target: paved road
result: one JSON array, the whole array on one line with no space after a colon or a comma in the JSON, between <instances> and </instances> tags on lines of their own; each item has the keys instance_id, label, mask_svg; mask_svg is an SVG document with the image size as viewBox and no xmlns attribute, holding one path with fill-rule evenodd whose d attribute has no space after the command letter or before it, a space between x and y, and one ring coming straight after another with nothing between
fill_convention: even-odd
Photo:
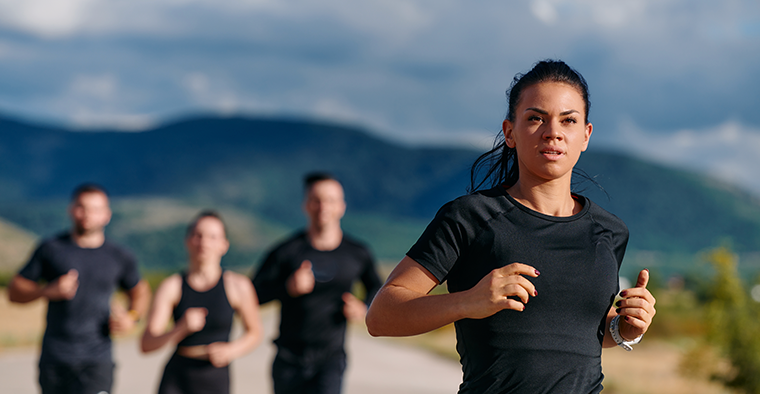
<instances>
[{"instance_id":1,"label":"paved road","mask_svg":"<svg viewBox=\"0 0 760 394\"><path fill-rule=\"evenodd\" d=\"M461 380L461 369L457 362L441 358L421 350L405 346L392 340L373 338L357 326L349 331L347 342L349 362L343 394L422 394L455 393ZM135 338L117 340L114 347L114 355L117 365L114 394L132 394L155 393L164 365L172 350L166 349L147 356L139 353ZM274 351L271 338L276 331L275 318L271 312L264 315L267 340L253 352L233 362L232 367L232 394L257 393L271 393L270 366ZM35 349L15 349L0 352L0 394L37 394L36 373L37 353Z\"/></svg>"}]
</instances>

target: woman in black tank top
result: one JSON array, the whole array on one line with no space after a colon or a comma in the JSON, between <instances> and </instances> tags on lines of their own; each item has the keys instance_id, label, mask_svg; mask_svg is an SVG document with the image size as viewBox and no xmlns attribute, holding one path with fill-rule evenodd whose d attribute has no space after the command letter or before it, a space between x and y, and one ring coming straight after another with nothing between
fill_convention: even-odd
<instances>
[{"instance_id":1,"label":"woman in black tank top","mask_svg":"<svg viewBox=\"0 0 760 394\"><path fill-rule=\"evenodd\" d=\"M228 366L232 360L249 352L261 342L262 330L255 290L247 277L221 268L221 259L229 248L225 227L219 215L215 212L204 211L188 227L185 241L189 256L189 271L170 276L161 283L156 292L141 343L141 350L146 353L156 350L169 343L176 344L177 348L165 368L159 388L159 394L186 394L229 393L230 381ZM243 324L243 334L231 342L229 337L234 313L238 314ZM175 322L174 326L166 331L170 318Z\"/></svg>"}]
</instances>

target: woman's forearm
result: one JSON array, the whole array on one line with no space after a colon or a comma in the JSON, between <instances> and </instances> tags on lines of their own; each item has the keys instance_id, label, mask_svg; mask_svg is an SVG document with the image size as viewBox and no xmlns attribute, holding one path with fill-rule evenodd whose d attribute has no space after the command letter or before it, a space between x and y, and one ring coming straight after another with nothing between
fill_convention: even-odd
<instances>
[{"instance_id":1,"label":"woman's forearm","mask_svg":"<svg viewBox=\"0 0 760 394\"><path fill-rule=\"evenodd\" d=\"M188 331L179 325L175 325L172 329L159 335L155 335L151 332L150 328L146 328L141 340L141 351L145 353L151 352L159 349L169 343L178 343L188 335Z\"/></svg>"},{"instance_id":2,"label":"woman's forearm","mask_svg":"<svg viewBox=\"0 0 760 394\"><path fill-rule=\"evenodd\" d=\"M422 294L400 286L386 285L376 295L368 311L366 321L369 333L374 336L410 336L425 333L447 325L466 317L465 309L462 305L462 294L458 293L435 295Z\"/></svg>"}]
</instances>

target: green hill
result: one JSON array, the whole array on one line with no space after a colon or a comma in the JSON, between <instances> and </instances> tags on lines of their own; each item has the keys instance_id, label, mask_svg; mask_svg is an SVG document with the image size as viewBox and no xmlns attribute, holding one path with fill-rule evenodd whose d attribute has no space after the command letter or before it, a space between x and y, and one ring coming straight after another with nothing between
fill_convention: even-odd
<instances>
[{"instance_id":1,"label":"green hill","mask_svg":"<svg viewBox=\"0 0 760 394\"><path fill-rule=\"evenodd\" d=\"M106 186L113 196L115 216L108 230L110 236L134 249L144 266L174 269L184 263L182 236L186 223L202 208L219 208L228 219L233 246L225 261L229 265L250 267L271 244L304 223L301 207L301 176L311 170L333 171L345 184L349 210L344 221L347 231L368 242L380 259L397 262L442 204L466 192L470 165L481 152L463 149L406 147L373 137L363 130L341 125L283 119L205 117L180 121L141 133L103 132L76 132L0 118L0 216L39 236L48 236L68 226L65 209L70 190L81 181L96 181ZM626 221L631 231L629 269L665 261L671 270L687 269L695 253L727 240L735 250L750 257L760 249L760 203L748 193L707 177L650 163L623 154L591 150L582 156L579 166L603 187L604 191L588 182L578 184L577 189Z\"/></svg>"}]
</instances>

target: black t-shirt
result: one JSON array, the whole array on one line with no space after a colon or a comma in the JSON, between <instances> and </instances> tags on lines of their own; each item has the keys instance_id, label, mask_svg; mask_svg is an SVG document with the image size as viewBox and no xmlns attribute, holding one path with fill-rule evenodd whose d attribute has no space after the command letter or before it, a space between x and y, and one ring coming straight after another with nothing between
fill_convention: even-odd
<instances>
[{"instance_id":1,"label":"black t-shirt","mask_svg":"<svg viewBox=\"0 0 760 394\"><path fill-rule=\"evenodd\" d=\"M440 282L447 281L450 293L470 289L492 270L516 262L531 265L540 271L540 277L528 278L535 286L539 296L530 298L523 312L505 310L485 319L464 319L456 322L457 344L464 375L459 393L597 393L602 390L601 351L605 328L605 318L618 290L618 273L628 240L628 229L622 221L582 196L573 195L583 206L581 213L568 217L553 217L536 212L520 204L507 194L502 186L456 199L443 207L407 255L431 272Z\"/></svg>"},{"instance_id":2,"label":"black t-shirt","mask_svg":"<svg viewBox=\"0 0 760 394\"><path fill-rule=\"evenodd\" d=\"M20 276L33 281L43 280L50 282L74 268L79 272L79 286L73 299L61 301L50 301L48 305L47 318L47 325L43 339L40 362L49 362L71 364L111 361L111 343L109 333L110 298L117 286L126 290L133 288L139 282L140 278L135 258L124 249L106 240L101 247L92 249L82 248L73 242L70 235L66 233L44 241L35 251L29 262L19 272Z\"/></svg>"},{"instance_id":3,"label":"black t-shirt","mask_svg":"<svg viewBox=\"0 0 760 394\"><path fill-rule=\"evenodd\" d=\"M368 293L365 302L369 303L382 284L376 272L374 260L367 248L358 242L344 235L342 242L337 248L331 251L320 251L313 248L304 232L300 232L275 248L267 257L254 276L253 281L261 305L273 300L281 301L281 317L279 338L275 342L280 348L284 348L295 355L309 357L306 353L315 350L322 353L343 349L346 326L346 319L343 313L343 294L352 291L352 285L360 279ZM311 261L316 283L314 289L311 293L295 298L290 297L286 290L286 281L300 266L305 259Z\"/></svg>"}]
</instances>

